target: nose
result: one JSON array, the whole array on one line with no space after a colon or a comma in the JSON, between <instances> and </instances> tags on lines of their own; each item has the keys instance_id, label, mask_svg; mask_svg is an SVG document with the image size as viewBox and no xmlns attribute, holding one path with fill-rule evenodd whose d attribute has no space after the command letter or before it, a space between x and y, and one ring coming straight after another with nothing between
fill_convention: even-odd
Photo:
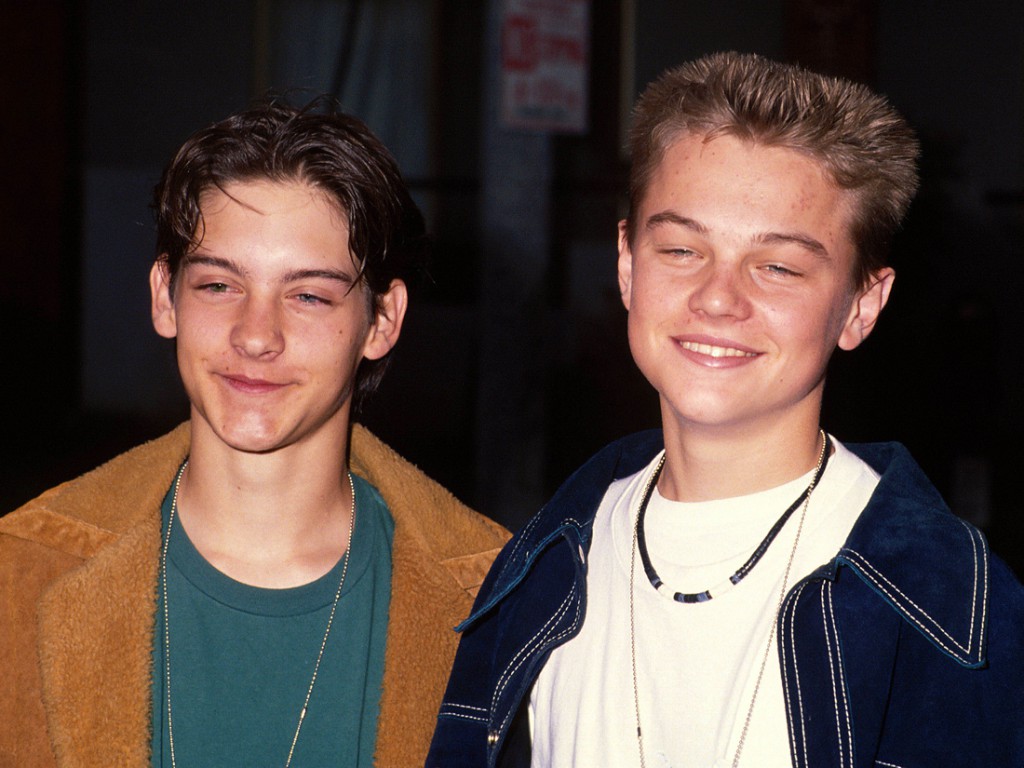
<instances>
[{"instance_id":1,"label":"nose","mask_svg":"<svg viewBox=\"0 0 1024 768\"><path fill-rule=\"evenodd\" d=\"M730 317L743 320L750 314L750 304L743 278L739 270L721 263L711 263L698 275L698 281L689 297L689 306L692 311L711 317Z\"/></svg>"},{"instance_id":2,"label":"nose","mask_svg":"<svg viewBox=\"0 0 1024 768\"><path fill-rule=\"evenodd\" d=\"M232 331L231 343L239 353L252 358L272 358L284 350L284 337L281 326L280 309L274 301L249 295L242 304Z\"/></svg>"}]
</instances>

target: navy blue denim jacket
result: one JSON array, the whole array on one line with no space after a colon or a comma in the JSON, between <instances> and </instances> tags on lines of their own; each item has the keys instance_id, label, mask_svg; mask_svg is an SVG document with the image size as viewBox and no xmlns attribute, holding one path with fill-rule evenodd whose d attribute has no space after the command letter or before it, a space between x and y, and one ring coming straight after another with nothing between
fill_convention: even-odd
<instances>
[{"instance_id":1,"label":"navy blue denim jacket","mask_svg":"<svg viewBox=\"0 0 1024 768\"><path fill-rule=\"evenodd\" d=\"M794 767L816 768L975 766L1024 767L1024 588L1004 564L992 556L981 533L952 514L903 446L892 443L847 446L882 475L877 489L838 555L792 588L783 603L777 635ZM546 506L507 544L484 583L470 617L459 627L463 633L427 763L437 767L528 765L529 745L521 713L530 688L552 650L579 632L586 610L586 566L594 515L610 483L641 470L662 447L660 430L633 435L608 446L571 476Z\"/></svg>"}]
</instances>

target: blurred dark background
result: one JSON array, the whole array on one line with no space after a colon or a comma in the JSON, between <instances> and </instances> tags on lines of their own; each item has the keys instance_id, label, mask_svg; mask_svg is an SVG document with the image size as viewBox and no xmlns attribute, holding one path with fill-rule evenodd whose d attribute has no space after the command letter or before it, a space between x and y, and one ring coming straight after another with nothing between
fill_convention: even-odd
<instances>
[{"instance_id":1,"label":"blurred dark background","mask_svg":"<svg viewBox=\"0 0 1024 768\"><path fill-rule=\"evenodd\" d=\"M843 441L897 439L907 444L957 512L985 528L998 552L1024 572L1023 361L1012 346L1024 333L1024 4L994 0L917 2L913 0L606 0L549 2L584 20L585 81L581 124L556 130L512 128L502 118L502 31L521 0L12 0L0 4L0 222L0 425L0 510L4 511L187 418L170 346L150 328L146 276L154 251L149 196L167 157L193 130L225 116L269 89L336 92L346 109L365 119L396 154L436 237L432 283L418 290L390 373L362 419L392 445L473 505L514 529L582 459L619 434L657 424L657 399L631 365L614 275L616 221L623 215L626 164L621 150L629 106L639 90L663 68L718 49L753 51L866 82L887 95L918 129L924 143L923 187L896 246L896 293L875 336L860 351L836 356L826 396L825 425Z\"/></svg>"}]
</instances>

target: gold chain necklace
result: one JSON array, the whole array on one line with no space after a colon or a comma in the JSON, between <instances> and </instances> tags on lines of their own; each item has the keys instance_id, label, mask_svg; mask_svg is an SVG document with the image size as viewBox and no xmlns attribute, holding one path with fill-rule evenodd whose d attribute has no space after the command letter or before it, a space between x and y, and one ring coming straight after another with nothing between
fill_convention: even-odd
<instances>
[{"instance_id":1,"label":"gold chain necklace","mask_svg":"<svg viewBox=\"0 0 1024 768\"><path fill-rule=\"evenodd\" d=\"M818 430L822 445L812 479L805 493L796 533L786 566L773 620L755 683L754 691L745 717L736 752L732 762L732 768L738 767L773 640L778 619L785 597L790 573L795 557L811 495L820 477L830 441L823 430ZM637 672L634 593L636 555L639 548L638 538L643 509L646 505L653 490L653 485L665 462L664 452L657 466L648 479L635 520L630 565L630 589L629 608L632 674L637 738L641 768L646 767L639 698L639 688Z\"/></svg>"},{"instance_id":2,"label":"gold chain necklace","mask_svg":"<svg viewBox=\"0 0 1024 768\"><path fill-rule=\"evenodd\" d=\"M171 673L169 617L167 579L167 556L172 528L177 509L177 503L181 479L188 464L187 458L176 476L166 534L164 539L161 558L161 575L164 621L164 639L165 679L169 746L170 750L172 768L177 768L174 743L172 710L171 703ZM350 552L355 521L356 506L354 485L351 473L348 473L351 496L350 522L341 577L333 601L327 624L301 711L284 768L289 768L318 675L319 669L336 613L350 560Z\"/></svg>"}]
</instances>

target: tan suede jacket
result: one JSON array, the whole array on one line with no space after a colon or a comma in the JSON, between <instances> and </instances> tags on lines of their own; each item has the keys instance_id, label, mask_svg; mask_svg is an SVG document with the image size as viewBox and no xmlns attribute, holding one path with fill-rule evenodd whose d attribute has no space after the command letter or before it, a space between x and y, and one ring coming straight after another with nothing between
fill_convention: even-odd
<instances>
[{"instance_id":1,"label":"tan suede jacket","mask_svg":"<svg viewBox=\"0 0 1024 768\"><path fill-rule=\"evenodd\" d=\"M189 450L190 432L185 424L168 435L134 449L74 481L60 485L0 519L0 764L3 768L149 766L150 760L151 661L161 540L160 505L176 471ZM395 520L392 587L376 759L378 767L423 765L457 642L452 627L467 615L481 581L508 535L505 529L468 509L363 428L353 428L350 468L379 489Z\"/></svg>"}]
</instances>

